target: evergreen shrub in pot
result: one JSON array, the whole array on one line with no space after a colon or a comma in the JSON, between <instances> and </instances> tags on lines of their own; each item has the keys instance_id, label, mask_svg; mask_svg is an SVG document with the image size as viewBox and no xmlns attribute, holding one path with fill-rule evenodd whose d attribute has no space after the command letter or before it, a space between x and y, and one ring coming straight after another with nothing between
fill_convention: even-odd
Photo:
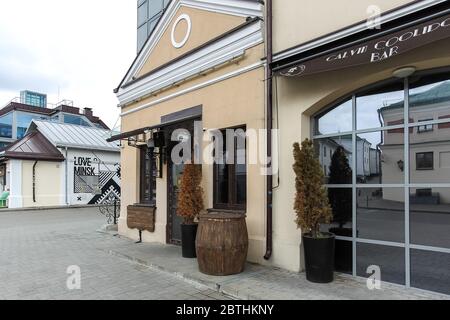
<instances>
[{"instance_id":1,"label":"evergreen shrub in pot","mask_svg":"<svg viewBox=\"0 0 450 320\"><path fill-rule=\"evenodd\" d=\"M328 195L333 214L332 222L338 225L329 229L330 232L338 236L348 237L352 237L352 229L351 225L352 211L352 190L349 188L329 188ZM347 155L343 147L339 146L333 154L331 160L331 164L329 168L329 184L352 184L352 172ZM343 240L336 240L335 247L335 270L343 272L352 272L352 242Z\"/></svg>"},{"instance_id":2,"label":"evergreen shrub in pot","mask_svg":"<svg viewBox=\"0 0 450 320\"><path fill-rule=\"evenodd\" d=\"M203 191L201 185L202 176L201 171L201 166L196 164L186 163L184 169L180 182L177 207L177 214L184 219L181 225L182 255L185 258L195 258L196 254L195 243L198 225L196 221L197 217L204 208L203 199Z\"/></svg>"},{"instance_id":3,"label":"evergreen shrub in pot","mask_svg":"<svg viewBox=\"0 0 450 320\"><path fill-rule=\"evenodd\" d=\"M306 139L301 146L295 142L293 152L295 161L293 167L296 177L295 181L296 193L294 207L297 216L296 220L297 226L303 231L302 240L304 249L306 276L307 280L317 283L328 283L333 281L334 275L334 255L335 237L332 233L320 232L320 223L330 223L332 217L332 213L326 190L323 186L324 176L321 165L315 155L312 141Z\"/></svg>"}]
</instances>

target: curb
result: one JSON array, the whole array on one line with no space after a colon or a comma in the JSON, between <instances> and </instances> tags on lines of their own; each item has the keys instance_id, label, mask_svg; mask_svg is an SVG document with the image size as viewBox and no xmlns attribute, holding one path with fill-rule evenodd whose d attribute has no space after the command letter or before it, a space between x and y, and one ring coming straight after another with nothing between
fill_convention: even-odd
<instances>
[{"instance_id":1,"label":"curb","mask_svg":"<svg viewBox=\"0 0 450 320\"><path fill-rule=\"evenodd\" d=\"M173 271L165 267L134 257L112 250L107 250L108 254L140 265L148 268L152 270L162 272L176 277L197 287L201 287L209 289L226 296L236 300L261 300L262 298L239 293L236 289L231 286L225 286L213 281L204 280L197 278L185 273Z\"/></svg>"},{"instance_id":2,"label":"curb","mask_svg":"<svg viewBox=\"0 0 450 320\"><path fill-rule=\"evenodd\" d=\"M163 266L119 252L112 250L106 250L107 253L113 256L120 258L147 268L156 271L162 272L168 275L175 276L175 277L199 288L207 288L232 299L237 300L266 300L265 298L260 296L251 294L231 284L221 284L214 281L204 280L186 273L175 271ZM448 300L450 297L444 294L437 293L419 289L413 289L418 291L415 294L416 299L437 299ZM403 286L390 283L382 283L386 290L392 290L396 292L404 290ZM365 283L366 279L360 278L353 278L352 276L341 274L344 279L351 279L357 283Z\"/></svg>"},{"instance_id":3,"label":"curb","mask_svg":"<svg viewBox=\"0 0 450 320\"><path fill-rule=\"evenodd\" d=\"M104 225L102 225L98 230L97 228L96 232L107 234L118 234L118 225L110 224L106 224Z\"/></svg>"},{"instance_id":4,"label":"curb","mask_svg":"<svg viewBox=\"0 0 450 320\"><path fill-rule=\"evenodd\" d=\"M53 206L45 206L37 207L17 208L8 208L0 209L0 214L3 213L19 212L26 211L32 211L53 210L64 209L85 208L98 208L103 205L100 205L95 204L93 205L73 205Z\"/></svg>"}]
</instances>

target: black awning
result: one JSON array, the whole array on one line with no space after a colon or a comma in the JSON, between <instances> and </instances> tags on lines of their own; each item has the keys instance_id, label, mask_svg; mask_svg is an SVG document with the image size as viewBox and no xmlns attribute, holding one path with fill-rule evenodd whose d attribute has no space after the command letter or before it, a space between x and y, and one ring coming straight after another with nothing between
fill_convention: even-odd
<instances>
[{"instance_id":1,"label":"black awning","mask_svg":"<svg viewBox=\"0 0 450 320\"><path fill-rule=\"evenodd\" d=\"M401 27L401 26L391 30L383 30L383 34L363 39L359 42L355 41L353 45L344 45L319 52L309 56L300 57L296 60L288 59L285 64L281 63L274 66L274 70L277 75L286 76L302 76L351 67L370 64L385 61L391 58L412 50L440 40L446 39L450 37L450 13L448 10L427 19L425 17L421 23L411 23L407 26Z\"/></svg>"},{"instance_id":2,"label":"black awning","mask_svg":"<svg viewBox=\"0 0 450 320\"><path fill-rule=\"evenodd\" d=\"M135 137L150 131L159 129L176 124L177 124L184 121L198 119L201 115L196 114L185 117L176 119L175 120L163 121L159 124L138 129L116 135L113 136L107 139L107 142L111 142L121 140L127 139L133 137Z\"/></svg>"}]
</instances>

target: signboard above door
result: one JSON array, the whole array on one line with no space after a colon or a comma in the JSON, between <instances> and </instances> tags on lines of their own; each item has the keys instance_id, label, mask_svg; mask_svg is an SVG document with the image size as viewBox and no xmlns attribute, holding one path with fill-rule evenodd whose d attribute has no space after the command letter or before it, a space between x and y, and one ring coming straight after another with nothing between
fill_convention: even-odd
<instances>
[{"instance_id":1,"label":"signboard above door","mask_svg":"<svg viewBox=\"0 0 450 320\"><path fill-rule=\"evenodd\" d=\"M450 14L407 28L371 40L360 44L330 53L322 55L316 58L308 59L283 67L275 71L278 75L291 77L296 76L303 76L328 71L338 70L344 68L381 62L419 47L450 37Z\"/></svg>"}]
</instances>

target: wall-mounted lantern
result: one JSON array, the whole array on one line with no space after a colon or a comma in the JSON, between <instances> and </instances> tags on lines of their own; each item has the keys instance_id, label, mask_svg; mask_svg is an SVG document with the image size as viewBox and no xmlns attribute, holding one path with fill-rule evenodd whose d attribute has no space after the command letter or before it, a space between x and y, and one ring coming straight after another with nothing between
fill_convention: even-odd
<instances>
[{"instance_id":1,"label":"wall-mounted lantern","mask_svg":"<svg viewBox=\"0 0 450 320\"><path fill-rule=\"evenodd\" d=\"M403 160L399 160L397 163L397 164L399 168L403 173L404 170L404 162Z\"/></svg>"},{"instance_id":2,"label":"wall-mounted lantern","mask_svg":"<svg viewBox=\"0 0 450 320\"><path fill-rule=\"evenodd\" d=\"M165 142L164 135L163 131L158 131L156 132L152 132L150 139L148 139L146 144L151 156L150 157L155 159L155 163L157 175L158 179L163 177L163 158L164 154L163 149L165 146Z\"/></svg>"}]
</instances>

